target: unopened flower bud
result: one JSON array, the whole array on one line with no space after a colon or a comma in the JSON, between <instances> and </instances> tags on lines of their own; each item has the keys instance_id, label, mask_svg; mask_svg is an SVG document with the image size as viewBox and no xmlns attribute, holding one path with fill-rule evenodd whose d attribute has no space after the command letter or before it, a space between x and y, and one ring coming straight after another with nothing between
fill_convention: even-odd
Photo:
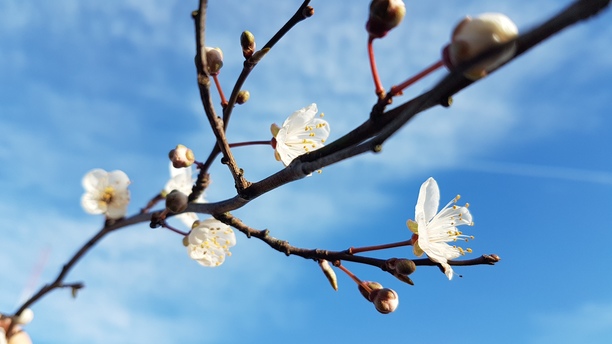
<instances>
[{"instance_id":1,"label":"unopened flower bud","mask_svg":"<svg viewBox=\"0 0 612 344\"><path fill-rule=\"evenodd\" d=\"M177 147L169 152L169 157L172 163L174 168L183 168L191 166L195 162L195 157L192 150L183 145L178 144Z\"/></svg>"},{"instance_id":2,"label":"unopened flower bud","mask_svg":"<svg viewBox=\"0 0 612 344\"><path fill-rule=\"evenodd\" d=\"M27 308L22 311L20 315L15 319L17 324L21 325L25 325L29 323L33 320L34 315L33 311L29 308Z\"/></svg>"},{"instance_id":3,"label":"unopened flower bud","mask_svg":"<svg viewBox=\"0 0 612 344\"><path fill-rule=\"evenodd\" d=\"M386 261L387 269L394 273L405 275L409 275L413 273L416 269L416 265L412 260L403 258L399 259L395 258L392 258Z\"/></svg>"},{"instance_id":4,"label":"unopened flower bud","mask_svg":"<svg viewBox=\"0 0 612 344\"><path fill-rule=\"evenodd\" d=\"M242 90L238 92L238 93L236 101L237 104L243 104L247 102L249 100L250 96L250 92L247 90Z\"/></svg>"},{"instance_id":5,"label":"unopened flower bud","mask_svg":"<svg viewBox=\"0 0 612 344\"><path fill-rule=\"evenodd\" d=\"M399 25L403 19L406 12L405 5L402 0L372 0L370 7L369 18L366 25L366 29L370 35L370 37L379 38L384 37L387 33L389 31Z\"/></svg>"},{"instance_id":6,"label":"unopened flower bud","mask_svg":"<svg viewBox=\"0 0 612 344\"><path fill-rule=\"evenodd\" d=\"M223 54L221 48L217 48L205 47L206 56L207 70L208 74L213 75L218 74L223 65Z\"/></svg>"},{"instance_id":7,"label":"unopened flower bud","mask_svg":"<svg viewBox=\"0 0 612 344\"><path fill-rule=\"evenodd\" d=\"M174 213L181 213L187 208L188 204L188 196L178 190L172 190L166 197L166 208Z\"/></svg>"},{"instance_id":8,"label":"unopened flower bud","mask_svg":"<svg viewBox=\"0 0 612 344\"><path fill-rule=\"evenodd\" d=\"M373 291L383 289L383 287L380 283L376 282L368 281L363 281L363 283L367 285L370 289L373 293ZM372 301L371 295L370 291L367 290L360 284L359 283L358 288L360 292L364 298L369 301Z\"/></svg>"},{"instance_id":9,"label":"unopened flower bud","mask_svg":"<svg viewBox=\"0 0 612 344\"><path fill-rule=\"evenodd\" d=\"M318 262L321 269L334 290L338 291L338 286L337 279L336 275L333 269L330 265L328 261L321 258Z\"/></svg>"},{"instance_id":10,"label":"unopened flower bud","mask_svg":"<svg viewBox=\"0 0 612 344\"><path fill-rule=\"evenodd\" d=\"M245 31L241 34L240 39L240 43L242 48L243 56L247 59L251 57L255 51L256 47L255 37L252 33L248 31Z\"/></svg>"},{"instance_id":11,"label":"unopened flower bud","mask_svg":"<svg viewBox=\"0 0 612 344\"><path fill-rule=\"evenodd\" d=\"M443 59L447 67L452 70L461 64L475 57L481 53L515 39L518 35L518 29L514 23L505 15L498 13L485 13L475 18L467 17L457 25L452 34L451 43L443 49ZM487 72L497 68L508 60L515 54L517 44L513 44L502 51L471 68L465 74L466 77L473 80L486 76Z\"/></svg>"},{"instance_id":12,"label":"unopened flower bud","mask_svg":"<svg viewBox=\"0 0 612 344\"><path fill-rule=\"evenodd\" d=\"M387 288L377 290L373 291L373 299L372 301L378 311L383 314L387 314L395 311L399 303L399 299L398 295L394 290Z\"/></svg>"}]
</instances>

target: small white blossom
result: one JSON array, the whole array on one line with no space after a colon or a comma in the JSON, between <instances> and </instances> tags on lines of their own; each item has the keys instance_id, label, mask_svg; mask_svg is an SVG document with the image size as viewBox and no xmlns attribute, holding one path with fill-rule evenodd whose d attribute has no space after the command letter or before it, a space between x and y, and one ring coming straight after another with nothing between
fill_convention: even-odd
<instances>
[{"instance_id":1,"label":"small white blossom","mask_svg":"<svg viewBox=\"0 0 612 344\"><path fill-rule=\"evenodd\" d=\"M187 241L187 249L189 256L203 266L214 267L221 265L224 261L226 256L232 255L228 249L236 244L236 238L234 232L230 227L215 219L211 218L195 224L188 236Z\"/></svg>"},{"instance_id":2,"label":"small white blossom","mask_svg":"<svg viewBox=\"0 0 612 344\"><path fill-rule=\"evenodd\" d=\"M271 129L274 138L275 158L287 166L297 157L306 153L323 147L330 133L329 123L321 118L315 118L318 111L315 103L310 105L295 112L289 117L285 121L281 127L274 125Z\"/></svg>"},{"instance_id":3,"label":"small white blossom","mask_svg":"<svg viewBox=\"0 0 612 344\"><path fill-rule=\"evenodd\" d=\"M122 171L118 170L110 172L100 169L94 169L86 174L82 180L82 184L85 190L81 200L81 204L85 211L91 214L105 214L108 219L118 219L125 216L130 198L130 194L128 188L130 181L127 175Z\"/></svg>"},{"instance_id":4,"label":"small white blossom","mask_svg":"<svg viewBox=\"0 0 612 344\"><path fill-rule=\"evenodd\" d=\"M518 36L518 29L514 23L505 15L498 13L484 13L475 18L467 17L457 25L453 32L451 42L444 50L446 62L449 67L453 68L487 50L512 40ZM516 48L515 44L498 54L486 60L467 71L465 75L471 79L477 79L486 75L487 72L496 68L508 60L514 55Z\"/></svg>"},{"instance_id":5,"label":"small white blossom","mask_svg":"<svg viewBox=\"0 0 612 344\"><path fill-rule=\"evenodd\" d=\"M407 224L410 230L418 235L418 240L413 245L415 255L420 256L424 253L433 261L441 264L449 280L452 279L453 271L451 266L446 262L472 251L469 248L465 250L460 247L447 244L449 242L454 242L461 239L466 241L473 237L464 235L456 227L462 225L473 225L472 217L468 209L468 203L464 206L459 206L455 205L460 196L456 197L438 212L440 194L437 182L432 177L422 184L415 209L415 216L416 222L409 220Z\"/></svg>"}]
</instances>

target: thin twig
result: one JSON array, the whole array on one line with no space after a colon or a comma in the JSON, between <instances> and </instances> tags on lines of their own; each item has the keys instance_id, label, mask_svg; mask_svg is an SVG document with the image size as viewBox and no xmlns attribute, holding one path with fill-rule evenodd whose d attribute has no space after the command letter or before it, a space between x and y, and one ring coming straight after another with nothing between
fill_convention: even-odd
<instances>
[{"instance_id":1,"label":"thin twig","mask_svg":"<svg viewBox=\"0 0 612 344\"><path fill-rule=\"evenodd\" d=\"M253 54L244 64L243 69L236 82L228 101L228 105L223 112L223 117L224 127L226 130L239 93L244 83L251 72L259 62L273 47L276 43L298 23L312 15L312 12L307 10L310 0L305 0L295 13L271 39L265 44L263 48Z\"/></svg>"},{"instance_id":2,"label":"thin twig","mask_svg":"<svg viewBox=\"0 0 612 344\"><path fill-rule=\"evenodd\" d=\"M198 86L203 107L210 125L216 138L217 146L223 155L224 162L228 167L234 179L237 192L240 193L251 184L244 178L243 173L236 163L226 139L223 121L217 116L214 109L210 92L210 78L207 72L206 64L205 43L205 32L206 18L207 0L201 0L199 8L195 13L196 49L196 56L195 61L197 73Z\"/></svg>"}]
</instances>

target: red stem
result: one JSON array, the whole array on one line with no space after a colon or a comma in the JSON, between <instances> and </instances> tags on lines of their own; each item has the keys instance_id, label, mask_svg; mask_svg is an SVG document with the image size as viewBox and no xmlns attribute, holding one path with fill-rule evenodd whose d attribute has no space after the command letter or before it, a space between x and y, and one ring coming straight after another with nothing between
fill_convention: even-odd
<instances>
[{"instance_id":1,"label":"red stem","mask_svg":"<svg viewBox=\"0 0 612 344\"><path fill-rule=\"evenodd\" d=\"M348 249L350 254L355 254L365 252L385 249L399 247L407 246L411 246L413 244L413 240L411 238L410 240L399 242L381 245L370 246L355 248L352 247Z\"/></svg>"},{"instance_id":2,"label":"red stem","mask_svg":"<svg viewBox=\"0 0 612 344\"><path fill-rule=\"evenodd\" d=\"M229 146L231 148L244 146L255 145L272 145L272 140L269 140L265 141L251 141L234 143L230 143Z\"/></svg>"},{"instance_id":3,"label":"red stem","mask_svg":"<svg viewBox=\"0 0 612 344\"><path fill-rule=\"evenodd\" d=\"M368 44L367 44L369 60L370 60L370 65L373 78L375 86L375 93L379 98L383 98L385 92L380 80L377 69L373 48L373 40L376 38L371 36L368 39Z\"/></svg>"},{"instance_id":4,"label":"red stem","mask_svg":"<svg viewBox=\"0 0 612 344\"><path fill-rule=\"evenodd\" d=\"M401 94L404 89L411 85L430 73L443 66L444 62L441 60L435 63L419 73L400 84L392 87L390 91L390 95L393 96Z\"/></svg>"},{"instance_id":5,"label":"red stem","mask_svg":"<svg viewBox=\"0 0 612 344\"><path fill-rule=\"evenodd\" d=\"M343 265L339 263L340 264L333 264L337 267L344 272L355 282L359 285L360 285L369 293L373 292L372 291L366 283L364 283L350 271L343 266Z\"/></svg>"},{"instance_id":6,"label":"red stem","mask_svg":"<svg viewBox=\"0 0 612 344\"><path fill-rule=\"evenodd\" d=\"M184 236L186 236L190 233L184 232L182 231L173 227L168 225L167 223L163 223L162 226L162 227L174 232L178 234Z\"/></svg>"},{"instance_id":7,"label":"red stem","mask_svg":"<svg viewBox=\"0 0 612 344\"><path fill-rule=\"evenodd\" d=\"M214 74L213 77L214 82L217 89L220 97L221 99L221 104L224 109L228 104L228 102L225 97L223 92L222 88L218 79L218 74Z\"/></svg>"}]
</instances>

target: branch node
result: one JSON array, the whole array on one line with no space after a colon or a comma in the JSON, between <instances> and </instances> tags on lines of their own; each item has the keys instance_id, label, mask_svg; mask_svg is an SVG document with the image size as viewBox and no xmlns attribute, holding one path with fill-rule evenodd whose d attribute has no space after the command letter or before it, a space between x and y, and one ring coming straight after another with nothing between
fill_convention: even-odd
<instances>
[{"instance_id":1,"label":"branch node","mask_svg":"<svg viewBox=\"0 0 612 344\"><path fill-rule=\"evenodd\" d=\"M448 97L446 97L442 99L441 98L440 105L446 108L450 107L452 105L453 101L452 95Z\"/></svg>"}]
</instances>

